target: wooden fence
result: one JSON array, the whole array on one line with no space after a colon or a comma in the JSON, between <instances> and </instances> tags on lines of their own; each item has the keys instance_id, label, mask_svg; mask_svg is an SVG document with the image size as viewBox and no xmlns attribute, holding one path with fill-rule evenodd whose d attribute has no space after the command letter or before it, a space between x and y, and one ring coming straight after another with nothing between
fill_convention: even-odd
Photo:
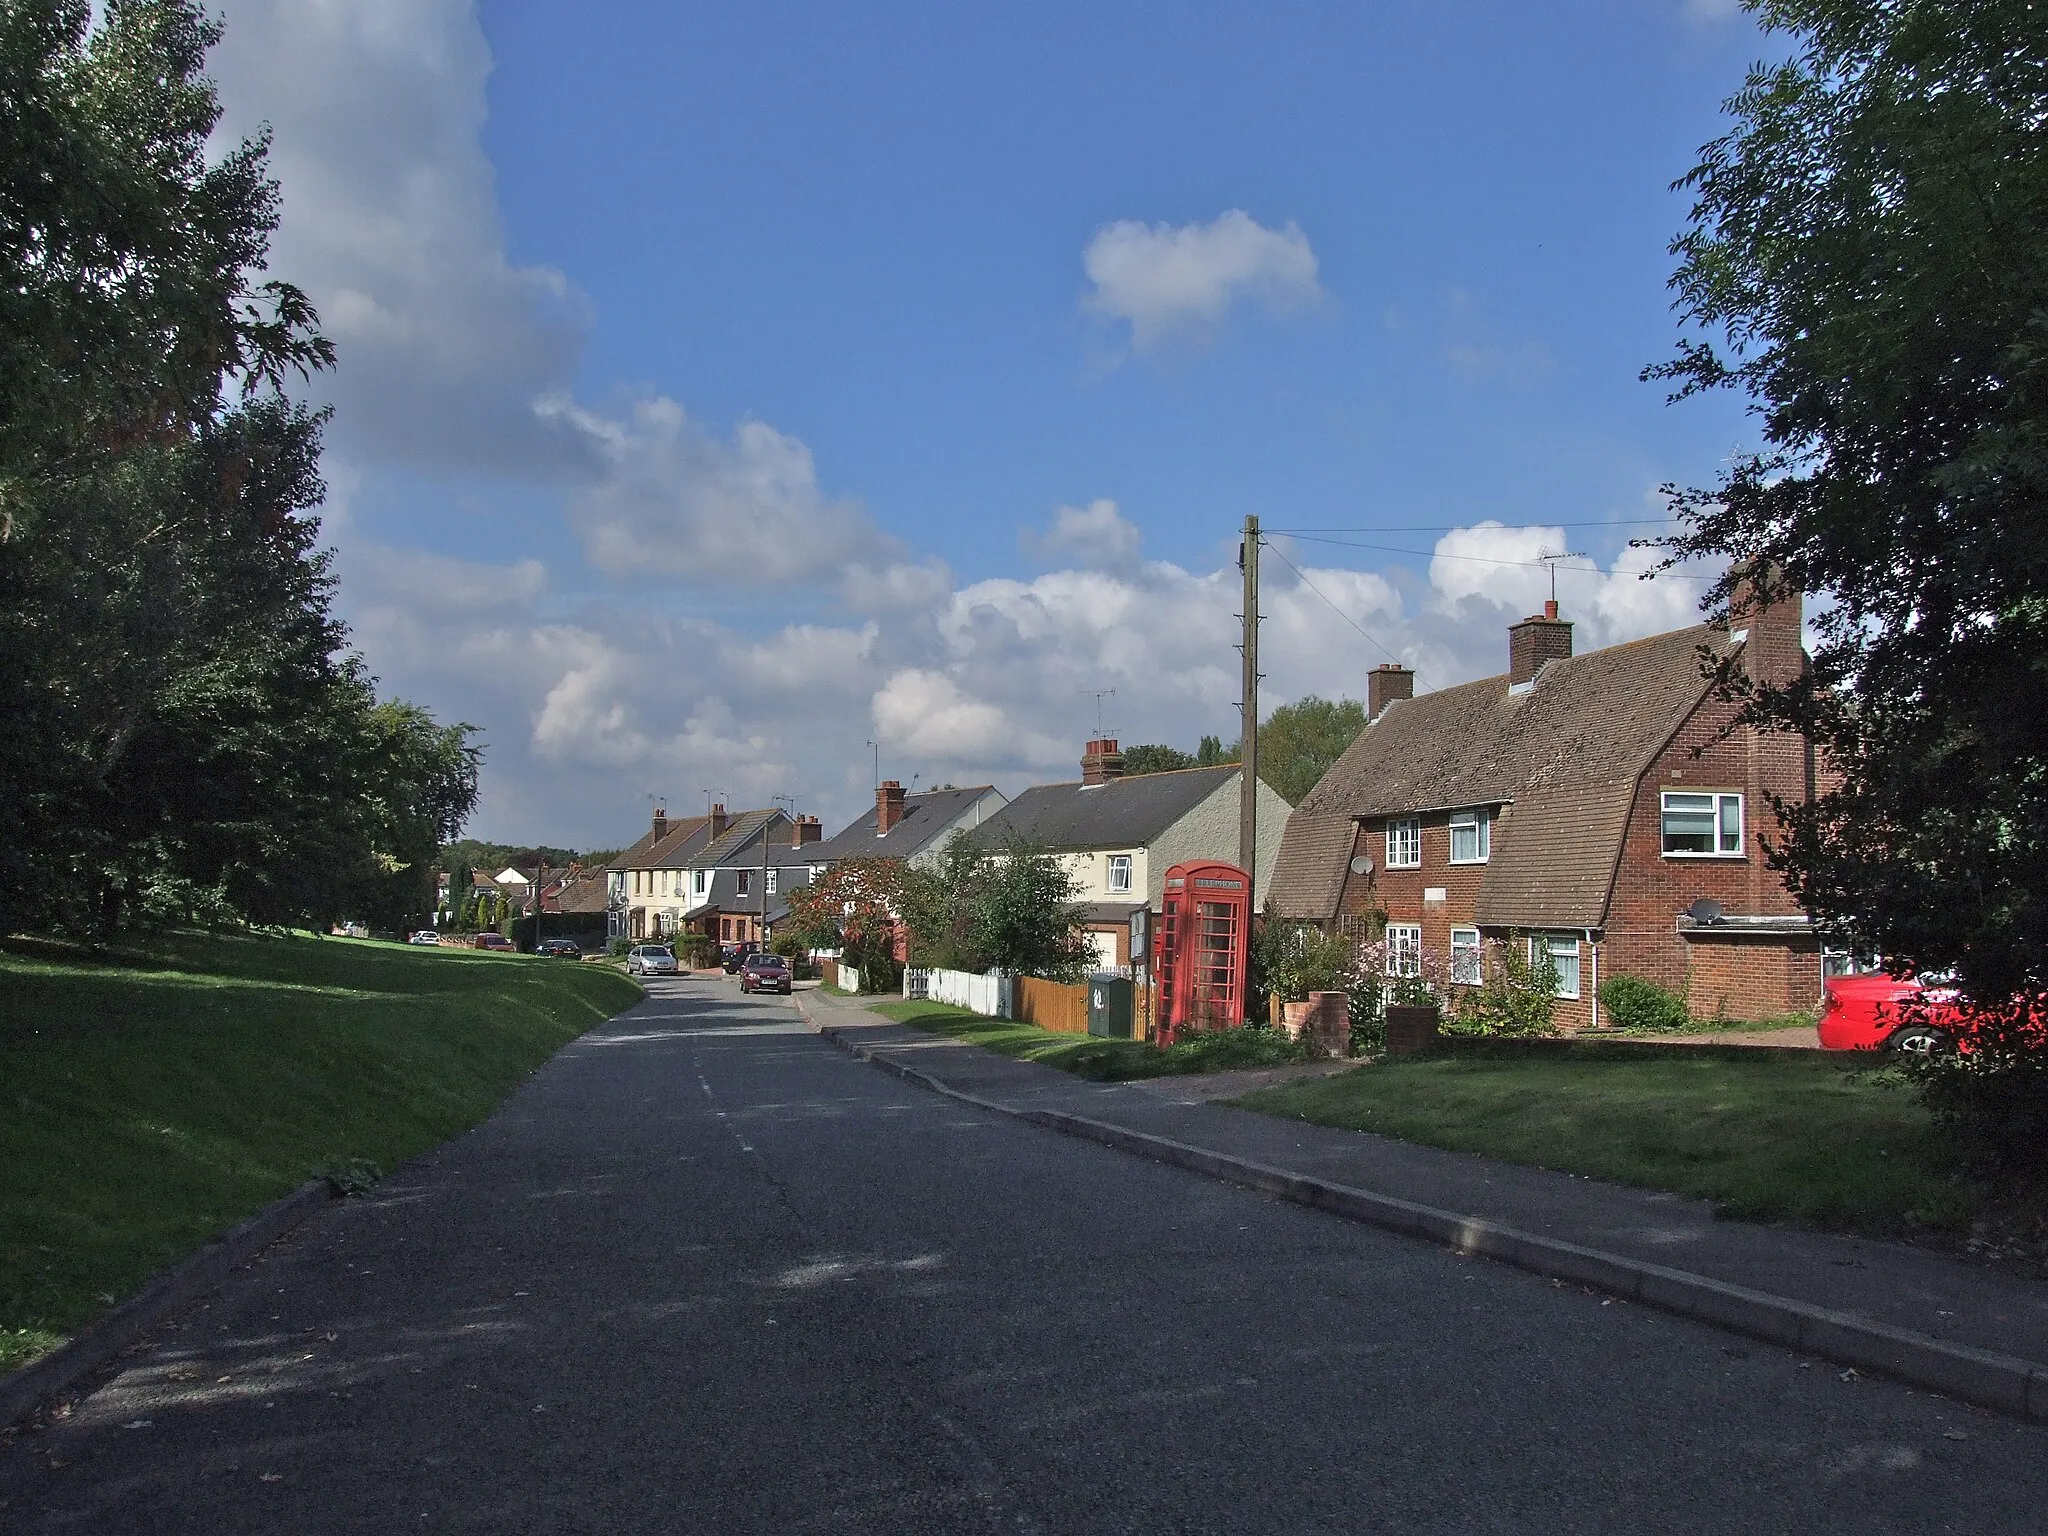
<instances>
[{"instance_id":1,"label":"wooden fence","mask_svg":"<svg viewBox=\"0 0 2048 1536\"><path fill-rule=\"evenodd\" d=\"M1088 988L1084 985L1066 985L1036 978L1019 976L1014 981L1014 1018L1047 1030L1086 1035L1088 1027Z\"/></svg>"}]
</instances>

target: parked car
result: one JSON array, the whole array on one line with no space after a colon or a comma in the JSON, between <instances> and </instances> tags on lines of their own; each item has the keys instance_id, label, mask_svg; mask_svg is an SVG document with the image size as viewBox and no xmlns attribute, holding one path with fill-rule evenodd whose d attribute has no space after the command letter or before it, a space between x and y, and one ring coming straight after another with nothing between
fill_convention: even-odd
<instances>
[{"instance_id":1,"label":"parked car","mask_svg":"<svg viewBox=\"0 0 2048 1536\"><path fill-rule=\"evenodd\" d=\"M757 946L751 941L723 942L720 947L721 965L726 974L731 975L739 972L748 956L757 952Z\"/></svg>"},{"instance_id":2,"label":"parked car","mask_svg":"<svg viewBox=\"0 0 2048 1536\"><path fill-rule=\"evenodd\" d=\"M1895 978L1879 970L1825 979L1817 1030L1822 1048L1836 1050L1888 1049L1904 1054L1925 1055L1955 1048L1968 1052L1974 1026L1971 1006L1947 976ZM2035 1016L2029 1029L2048 1040L2048 1018Z\"/></svg>"},{"instance_id":3,"label":"parked car","mask_svg":"<svg viewBox=\"0 0 2048 1536\"><path fill-rule=\"evenodd\" d=\"M660 945L644 944L634 946L628 953L625 968L628 974L643 975L675 975L678 971L677 961L669 949Z\"/></svg>"},{"instance_id":4,"label":"parked car","mask_svg":"<svg viewBox=\"0 0 2048 1536\"><path fill-rule=\"evenodd\" d=\"M741 992L772 991L788 994L792 991L793 972L783 957L770 953L757 951L748 955L741 964L738 973Z\"/></svg>"},{"instance_id":5,"label":"parked car","mask_svg":"<svg viewBox=\"0 0 2048 1536\"><path fill-rule=\"evenodd\" d=\"M440 935L436 930L429 929L416 931L409 935L407 942L412 945L437 946L440 942Z\"/></svg>"},{"instance_id":6,"label":"parked car","mask_svg":"<svg viewBox=\"0 0 2048 1536\"><path fill-rule=\"evenodd\" d=\"M504 935L494 932L485 932L475 935L472 941L472 947L476 949L516 953L516 946Z\"/></svg>"},{"instance_id":7,"label":"parked car","mask_svg":"<svg viewBox=\"0 0 2048 1536\"><path fill-rule=\"evenodd\" d=\"M543 939L535 948L535 953L543 956L568 958L580 960L582 956L581 947L573 940L565 938Z\"/></svg>"}]
</instances>

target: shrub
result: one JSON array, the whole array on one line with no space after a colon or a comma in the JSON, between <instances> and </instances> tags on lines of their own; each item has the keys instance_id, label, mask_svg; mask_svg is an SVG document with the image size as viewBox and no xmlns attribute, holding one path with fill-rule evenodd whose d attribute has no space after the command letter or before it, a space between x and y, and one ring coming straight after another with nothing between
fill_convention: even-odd
<instances>
[{"instance_id":1,"label":"shrub","mask_svg":"<svg viewBox=\"0 0 2048 1536\"><path fill-rule=\"evenodd\" d=\"M614 957L624 957L633 946L635 941L628 937L622 935L611 938L606 947L609 954Z\"/></svg>"},{"instance_id":2,"label":"shrub","mask_svg":"<svg viewBox=\"0 0 2048 1536\"><path fill-rule=\"evenodd\" d=\"M1611 1026L1624 1030L1648 1032L1676 1032L1685 1029L1691 1021L1686 1004L1678 995L1645 979L1624 974L1616 974L1604 980L1598 988L1598 1000Z\"/></svg>"},{"instance_id":3,"label":"shrub","mask_svg":"<svg viewBox=\"0 0 2048 1536\"><path fill-rule=\"evenodd\" d=\"M1532 959L1522 935L1511 932L1506 941L1490 941L1484 946L1482 985L1461 990L1453 1012L1442 1024L1446 1034L1493 1037L1548 1035L1554 1030L1555 995L1559 980L1556 965L1545 949Z\"/></svg>"},{"instance_id":4,"label":"shrub","mask_svg":"<svg viewBox=\"0 0 2048 1536\"><path fill-rule=\"evenodd\" d=\"M1277 1065L1309 1059L1306 1043L1291 1039L1283 1032L1254 1024L1192 1036L1166 1049L1175 1073L1195 1073Z\"/></svg>"}]
</instances>

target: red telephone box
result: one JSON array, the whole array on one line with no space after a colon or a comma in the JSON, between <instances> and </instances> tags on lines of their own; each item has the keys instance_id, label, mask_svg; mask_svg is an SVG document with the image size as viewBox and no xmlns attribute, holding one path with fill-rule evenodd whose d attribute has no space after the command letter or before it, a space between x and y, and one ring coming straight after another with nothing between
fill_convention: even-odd
<instances>
[{"instance_id":1,"label":"red telephone box","mask_svg":"<svg viewBox=\"0 0 2048 1536\"><path fill-rule=\"evenodd\" d=\"M1159 998L1157 1033L1160 1044L1170 1044L1187 1025L1210 1028L1235 1027L1244 1021L1251 912L1251 879L1242 869L1222 863L1192 862L1170 867L1164 878L1161 916L1155 933L1153 951Z\"/></svg>"}]
</instances>

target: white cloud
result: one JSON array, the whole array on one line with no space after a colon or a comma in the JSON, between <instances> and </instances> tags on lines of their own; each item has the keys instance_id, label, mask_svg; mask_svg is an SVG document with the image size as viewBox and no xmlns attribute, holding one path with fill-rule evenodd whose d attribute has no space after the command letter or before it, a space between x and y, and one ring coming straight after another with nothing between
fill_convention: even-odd
<instances>
[{"instance_id":1,"label":"white cloud","mask_svg":"<svg viewBox=\"0 0 2048 1536\"><path fill-rule=\"evenodd\" d=\"M905 669L892 676L873 697L873 718L880 737L892 748L946 764L1026 761L1049 765L1063 756L1060 743L1033 731L1020 731L1010 711L970 695L945 673L923 669Z\"/></svg>"},{"instance_id":2,"label":"white cloud","mask_svg":"<svg viewBox=\"0 0 2048 1536\"><path fill-rule=\"evenodd\" d=\"M1232 209L1208 224L1165 225L1123 219L1100 228L1084 251L1083 266L1092 288L1082 302L1093 313L1129 323L1132 345L1143 351L1178 333L1212 329L1238 301L1254 301L1273 311L1285 311L1321 298L1317 260L1305 234L1291 221L1279 230L1263 227L1242 210Z\"/></svg>"},{"instance_id":3,"label":"white cloud","mask_svg":"<svg viewBox=\"0 0 2048 1536\"><path fill-rule=\"evenodd\" d=\"M569 493L570 514L591 565L613 576L656 575L704 576L751 585L820 578L838 572L858 555L895 550L854 502L828 499L819 489L812 454L802 442L760 421L742 421L728 443L697 427L674 400L661 395L639 401L626 421L611 420L558 398L542 405L543 417L567 419L591 442L604 465L603 475Z\"/></svg>"},{"instance_id":4,"label":"white cloud","mask_svg":"<svg viewBox=\"0 0 2048 1536\"><path fill-rule=\"evenodd\" d=\"M1027 529L1019 541L1027 553L1050 564L1068 558L1088 567L1125 568L1136 562L1140 545L1140 530L1120 514L1116 501L1099 497L1084 507L1063 505L1057 509L1051 527L1042 533Z\"/></svg>"},{"instance_id":5,"label":"white cloud","mask_svg":"<svg viewBox=\"0 0 2048 1536\"><path fill-rule=\"evenodd\" d=\"M1449 531L1437 541L1427 575L1438 612L1478 624L1483 616L1508 621L1540 611L1551 592L1551 574L1538 556L1571 550L1559 526L1509 526L1491 520ZM1643 577L1660 559L1654 550L1624 550L1608 569L1583 556L1558 562L1556 588L1562 616L1576 623L1575 643L1582 651L1700 622L1697 600L1703 588L1698 571L1678 570L1647 581Z\"/></svg>"},{"instance_id":6,"label":"white cloud","mask_svg":"<svg viewBox=\"0 0 2048 1536\"><path fill-rule=\"evenodd\" d=\"M916 611L931 611L948 597L955 586L952 572L944 562L932 557L920 564L896 563L879 570L859 561L846 568L841 583L841 596L849 608L861 614L897 614Z\"/></svg>"},{"instance_id":7,"label":"white cloud","mask_svg":"<svg viewBox=\"0 0 2048 1536\"><path fill-rule=\"evenodd\" d=\"M432 470L557 477L577 471L582 439L534 416L535 401L568 385L580 353L587 307L562 274L546 266L514 264L504 252L493 169L480 144L491 58L469 0L252 0L228 7L225 38L208 60L223 103L222 139L250 137L266 122L275 129L269 167L282 186L282 224L272 244L271 271L306 289L339 353L339 367L314 381L312 393L336 405L334 440L351 453Z\"/></svg>"}]
</instances>

